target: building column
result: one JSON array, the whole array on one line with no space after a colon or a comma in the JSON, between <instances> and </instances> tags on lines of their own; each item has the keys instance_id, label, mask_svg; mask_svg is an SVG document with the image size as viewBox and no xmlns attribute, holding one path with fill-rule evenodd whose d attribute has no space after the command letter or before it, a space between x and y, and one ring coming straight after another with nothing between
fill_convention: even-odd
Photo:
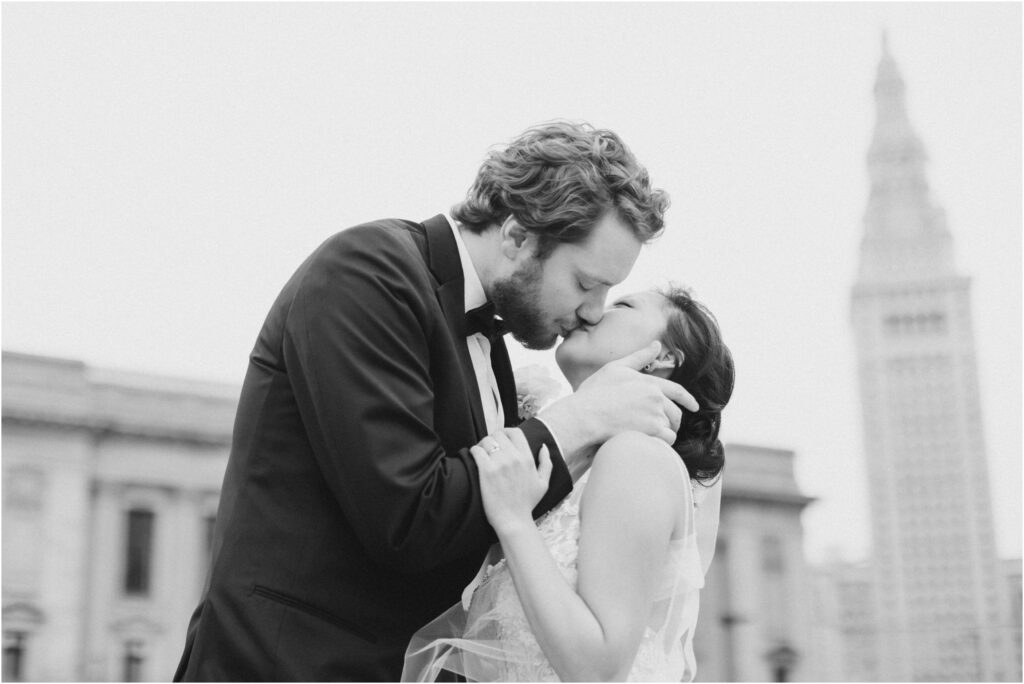
<instances>
[{"instance_id":1,"label":"building column","mask_svg":"<svg viewBox=\"0 0 1024 684\"><path fill-rule=\"evenodd\" d=\"M760 681L764 680L763 640L758 631L760 626L759 589L760 562L757 553L757 544L748 521L742 520L730 524L731 532L729 539L729 580L731 613L737 618L732 627L733 662L731 675L735 677L735 681Z\"/></svg>"},{"instance_id":2,"label":"building column","mask_svg":"<svg viewBox=\"0 0 1024 684\"><path fill-rule=\"evenodd\" d=\"M93 484L93 522L88 592L87 631L84 670L84 678L89 681L115 681L121 676L109 670L108 634L113 618L113 608L118 600L118 591L122 583L123 566L122 562L123 526L119 501L121 486L115 483L99 481Z\"/></svg>"}]
</instances>

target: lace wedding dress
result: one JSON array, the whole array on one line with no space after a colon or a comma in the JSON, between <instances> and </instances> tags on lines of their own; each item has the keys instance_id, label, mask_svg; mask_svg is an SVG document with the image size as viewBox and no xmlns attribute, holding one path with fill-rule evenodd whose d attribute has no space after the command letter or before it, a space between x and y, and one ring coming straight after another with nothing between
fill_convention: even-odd
<instances>
[{"instance_id":1,"label":"lace wedding dress","mask_svg":"<svg viewBox=\"0 0 1024 684\"><path fill-rule=\"evenodd\" d=\"M513 681L526 682L559 681L537 642L520 603L506 562L502 559L487 567L480 583L464 603L457 604L415 634L407 651L402 681L434 681L442 670L454 671L472 681ZM629 681L692 681L695 671L692 641L698 615L699 593L714 548L721 486L719 481L714 487L684 486L694 516L690 516L687 533L671 542L669 553L660 576L655 599L649 610L647 626L628 677ZM582 476L569 496L536 523L565 580L575 589L577 585L577 555L580 530L579 507L589 472Z\"/></svg>"}]
</instances>

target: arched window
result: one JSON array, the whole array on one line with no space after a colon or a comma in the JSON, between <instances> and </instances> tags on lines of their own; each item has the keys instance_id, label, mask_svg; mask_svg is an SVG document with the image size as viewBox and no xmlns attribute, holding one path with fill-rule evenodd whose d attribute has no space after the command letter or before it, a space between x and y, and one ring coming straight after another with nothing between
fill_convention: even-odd
<instances>
[{"instance_id":1,"label":"arched window","mask_svg":"<svg viewBox=\"0 0 1024 684\"><path fill-rule=\"evenodd\" d=\"M34 639L34 634L44 621L42 613L33 605L26 603L15 603L3 605L3 636L2 681L25 681L31 677L29 670L29 648ZM33 662L42 654L41 650L33 646Z\"/></svg>"},{"instance_id":2,"label":"arched window","mask_svg":"<svg viewBox=\"0 0 1024 684\"><path fill-rule=\"evenodd\" d=\"M5 630L3 637L3 660L2 667L3 681L24 681L24 670L25 650L27 635L24 631Z\"/></svg>"},{"instance_id":3,"label":"arched window","mask_svg":"<svg viewBox=\"0 0 1024 684\"><path fill-rule=\"evenodd\" d=\"M109 662L110 671L102 679L106 681L152 681L160 676L155 669L155 647L159 634L164 630L164 626L142 614L148 612L146 608L138 605L127 611L127 616L110 624L111 630L106 647L114 657Z\"/></svg>"},{"instance_id":4,"label":"arched window","mask_svg":"<svg viewBox=\"0 0 1024 684\"><path fill-rule=\"evenodd\" d=\"M144 645L141 640L132 639L125 642L124 648L123 665L123 675L122 680L126 682L138 682L143 681Z\"/></svg>"}]
</instances>

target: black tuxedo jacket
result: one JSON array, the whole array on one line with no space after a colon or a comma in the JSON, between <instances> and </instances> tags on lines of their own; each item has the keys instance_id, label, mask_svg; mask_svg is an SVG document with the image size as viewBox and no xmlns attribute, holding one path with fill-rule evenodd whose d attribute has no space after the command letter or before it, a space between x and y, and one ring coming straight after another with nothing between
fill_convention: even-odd
<instances>
[{"instance_id":1,"label":"black tuxedo jacket","mask_svg":"<svg viewBox=\"0 0 1024 684\"><path fill-rule=\"evenodd\" d=\"M318 680L397 681L411 633L458 600L496 537L485 519L475 464L467 449L486 434L479 393L465 341L463 276L455 240L444 216L422 223L389 219L353 227L329 238L297 270L276 300L259 335L244 379L215 528L212 563L203 597L189 624L185 649L174 680ZM571 479L550 435L541 423L533 419L521 425L536 454L542 443L549 444L555 465L551 488L534 514L548 510L571 490ZM501 388L508 426L517 423L515 388L505 382Z\"/></svg>"}]
</instances>

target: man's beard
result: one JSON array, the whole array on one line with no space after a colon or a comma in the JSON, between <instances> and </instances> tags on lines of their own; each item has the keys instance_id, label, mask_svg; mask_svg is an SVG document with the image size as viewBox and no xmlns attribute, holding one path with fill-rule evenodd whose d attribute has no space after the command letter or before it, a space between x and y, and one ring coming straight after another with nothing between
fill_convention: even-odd
<instances>
[{"instance_id":1,"label":"man's beard","mask_svg":"<svg viewBox=\"0 0 1024 684\"><path fill-rule=\"evenodd\" d=\"M542 261L531 259L507 279L494 281L490 297L510 334L521 344L528 349L541 350L550 349L559 337L548 329L539 305L541 286Z\"/></svg>"}]
</instances>

